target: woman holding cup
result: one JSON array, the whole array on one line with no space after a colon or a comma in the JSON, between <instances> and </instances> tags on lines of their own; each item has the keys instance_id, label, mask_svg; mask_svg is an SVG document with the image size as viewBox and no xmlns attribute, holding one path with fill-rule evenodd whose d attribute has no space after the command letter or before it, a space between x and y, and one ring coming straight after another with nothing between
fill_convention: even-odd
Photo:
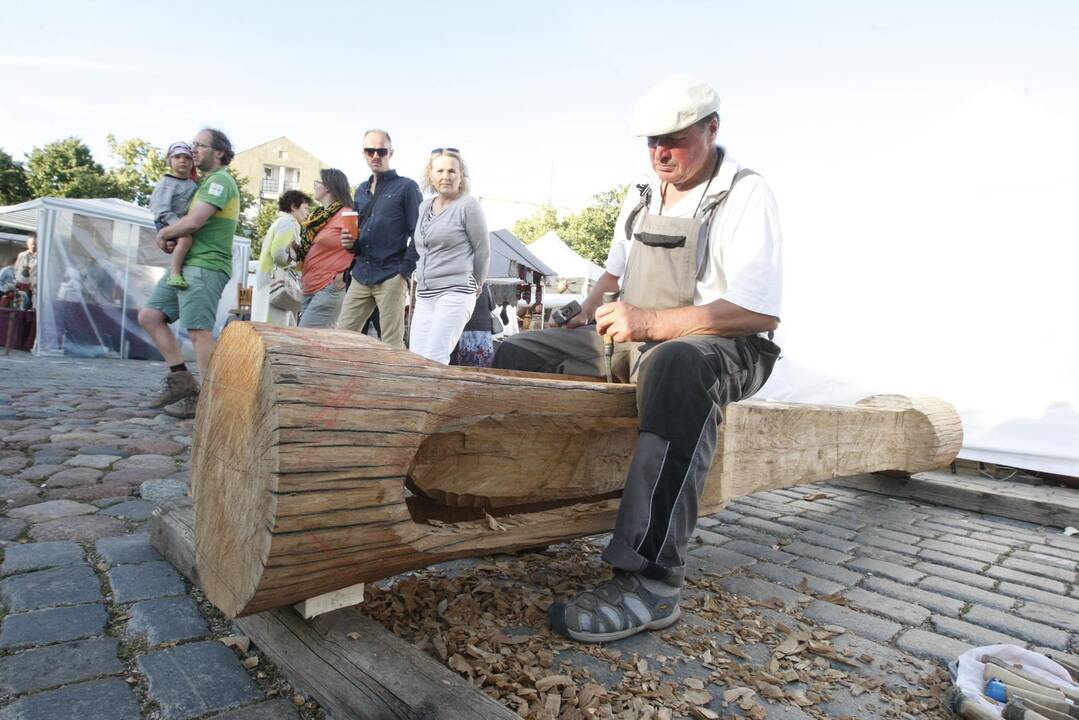
<instances>
[{"instance_id":1,"label":"woman holding cup","mask_svg":"<svg viewBox=\"0 0 1079 720\"><path fill-rule=\"evenodd\" d=\"M458 151L453 148L437 148L431 153L424 175L424 187L437 193L420 204L414 240L419 257L416 270L416 305L411 325L409 345L411 352L446 365L475 307L477 295L486 281L490 255L490 243L484 214L479 202L468 194L469 184L467 169Z\"/></svg>"},{"instance_id":2,"label":"woman holding cup","mask_svg":"<svg viewBox=\"0 0 1079 720\"><path fill-rule=\"evenodd\" d=\"M358 214L354 212L347 177L338 169L323 169L314 184L314 196L321 206L312 211L304 227L303 237L295 249L298 259L302 260L301 286L304 296L299 323L299 327L328 328L335 327L346 288L345 280L355 255L341 247L342 230L347 227L356 236Z\"/></svg>"}]
</instances>

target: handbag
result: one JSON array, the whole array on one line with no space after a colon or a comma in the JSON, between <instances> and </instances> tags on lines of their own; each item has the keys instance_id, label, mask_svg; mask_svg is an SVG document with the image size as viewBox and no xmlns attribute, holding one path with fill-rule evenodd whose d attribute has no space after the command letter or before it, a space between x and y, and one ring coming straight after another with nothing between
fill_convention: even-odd
<instances>
[{"instance_id":1,"label":"handbag","mask_svg":"<svg viewBox=\"0 0 1079 720\"><path fill-rule=\"evenodd\" d=\"M505 328L500 316L500 309L497 308L491 311L492 323L492 334L497 335L502 333Z\"/></svg>"},{"instance_id":2,"label":"handbag","mask_svg":"<svg viewBox=\"0 0 1079 720\"><path fill-rule=\"evenodd\" d=\"M276 309L297 314L299 313L302 306L303 296L296 274L292 271L281 268L275 267L271 275L269 302L270 306Z\"/></svg>"}]
</instances>

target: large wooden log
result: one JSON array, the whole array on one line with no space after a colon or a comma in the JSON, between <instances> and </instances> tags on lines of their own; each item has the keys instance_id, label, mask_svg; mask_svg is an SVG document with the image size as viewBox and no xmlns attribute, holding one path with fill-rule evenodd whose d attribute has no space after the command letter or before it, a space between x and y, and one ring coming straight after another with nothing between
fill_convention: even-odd
<instances>
[{"instance_id":1,"label":"large wooden log","mask_svg":"<svg viewBox=\"0 0 1079 720\"><path fill-rule=\"evenodd\" d=\"M442 366L354 333L280 328L255 323L232 323L218 342L202 392L195 424L192 479L197 521L197 559L204 592L224 613L235 617L289 604L330 591L450 559L545 544L611 530L636 435L635 386ZM920 471L949 464L961 446L961 422L951 405L934 399L876 395L851 408L747 401L729 406L700 507L702 515L717 512L735 497L767 489L880 470Z\"/></svg>"}]
</instances>

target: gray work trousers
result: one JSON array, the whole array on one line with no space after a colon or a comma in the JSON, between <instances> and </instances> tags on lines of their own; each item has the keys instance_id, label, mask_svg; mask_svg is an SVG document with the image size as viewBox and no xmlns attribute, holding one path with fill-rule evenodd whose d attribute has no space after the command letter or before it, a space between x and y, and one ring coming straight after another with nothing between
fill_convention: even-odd
<instances>
[{"instance_id":1,"label":"gray work trousers","mask_svg":"<svg viewBox=\"0 0 1079 720\"><path fill-rule=\"evenodd\" d=\"M613 370L619 381L637 382L639 435L621 501L613 537L602 557L615 567L679 585L684 577L687 545L696 523L699 497L715 454L718 427L726 405L756 393L767 380L779 355L779 347L762 336L726 338L716 336L694 335L656 343L627 343L616 346ZM506 338L495 355L494 368L599 376L604 373L602 340L592 325L570 329L554 329L526 332Z\"/></svg>"}]
</instances>

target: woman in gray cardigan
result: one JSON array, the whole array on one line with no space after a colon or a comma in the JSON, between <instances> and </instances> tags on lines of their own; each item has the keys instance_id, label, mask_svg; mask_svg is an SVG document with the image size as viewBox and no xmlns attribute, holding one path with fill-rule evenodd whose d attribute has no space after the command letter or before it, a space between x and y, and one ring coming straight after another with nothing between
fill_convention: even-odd
<instances>
[{"instance_id":1,"label":"woman in gray cardigan","mask_svg":"<svg viewBox=\"0 0 1079 720\"><path fill-rule=\"evenodd\" d=\"M457 150L440 148L432 151L424 176L424 187L437 193L421 203L414 239L419 257L416 270L417 284L416 305L411 325L409 347L414 353L443 364L448 364L451 353L472 313L477 296L487 277L490 255L490 243L485 218L479 202L468 194L469 186L467 169Z\"/></svg>"}]
</instances>

